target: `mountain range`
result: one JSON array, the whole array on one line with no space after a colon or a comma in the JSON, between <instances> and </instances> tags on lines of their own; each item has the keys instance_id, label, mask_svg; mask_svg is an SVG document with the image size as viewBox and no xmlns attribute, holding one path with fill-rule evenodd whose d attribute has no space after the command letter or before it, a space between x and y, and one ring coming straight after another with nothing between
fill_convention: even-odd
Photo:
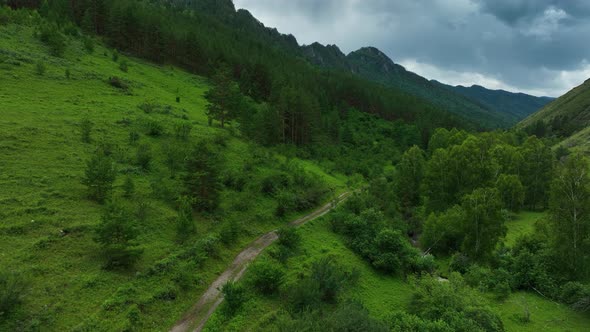
<instances>
[{"instance_id":1,"label":"mountain range","mask_svg":"<svg viewBox=\"0 0 590 332\"><path fill-rule=\"evenodd\" d=\"M514 93L502 90L492 90L476 85L469 87L447 85L433 80L429 80L417 74L407 70L402 66L392 61L385 53L374 47L364 47L346 55L335 45L324 45L317 43L301 46L303 56L312 64L325 68L349 71L363 78L389 86L393 87L426 100L439 107L473 121L486 128L509 127L538 110L553 100L553 98L532 96L522 93Z\"/></svg>"}]
</instances>

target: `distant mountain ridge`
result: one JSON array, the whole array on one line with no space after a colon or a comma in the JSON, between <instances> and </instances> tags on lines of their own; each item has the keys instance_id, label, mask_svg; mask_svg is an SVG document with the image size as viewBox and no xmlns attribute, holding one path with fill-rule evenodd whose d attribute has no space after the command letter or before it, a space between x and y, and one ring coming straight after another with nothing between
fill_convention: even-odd
<instances>
[{"instance_id":1,"label":"distant mountain ridge","mask_svg":"<svg viewBox=\"0 0 590 332\"><path fill-rule=\"evenodd\" d=\"M436 81L432 81L468 98L478 102L489 109L504 113L515 123L523 119L537 111L555 99L550 97L538 97L518 92L516 93L503 90L492 90L479 85L473 85L469 87L461 86L453 86L442 83Z\"/></svg>"},{"instance_id":2,"label":"distant mountain ridge","mask_svg":"<svg viewBox=\"0 0 590 332\"><path fill-rule=\"evenodd\" d=\"M454 87L435 81L431 81L419 75L407 70L402 66L394 62L385 54L375 47L364 47L346 55L335 45L324 45L317 43L301 46L303 55L310 63L324 68L346 70L367 79L397 88L410 94L415 95L451 112L477 122L488 128L501 127L509 127L536 111L554 99L546 97L537 97L521 93L516 93L500 90L491 90L478 86L468 88L460 86Z\"/></svg>"},{"instance_id":3,"label":"distant mountain ridge","mask_svg":"<svg viewBox=\"0 0 590 332\"><path fill-rule=\"evenodd\" d=\"M408 70L392 61L388 56L375 47L365 47L346 55L335 45L323 45L317 42L310 45L300 45L293 35L280 33L277 29L267 27L257 19L246 9L236 9L232 0L160 0L172 7L189 8L213 17L238 29L241 33L255 35L265 42L260 47L273 47L284 50L290 54L300 57L311 64L321 68L350 72L364 79L392 87L430 103L435 106L466 119L484 129L503 128L510 127L549 101L528 95L523 102L521 94L501 93L486 89L486 93L470 93L433 82Z\"/></svg>"}]
</instances>

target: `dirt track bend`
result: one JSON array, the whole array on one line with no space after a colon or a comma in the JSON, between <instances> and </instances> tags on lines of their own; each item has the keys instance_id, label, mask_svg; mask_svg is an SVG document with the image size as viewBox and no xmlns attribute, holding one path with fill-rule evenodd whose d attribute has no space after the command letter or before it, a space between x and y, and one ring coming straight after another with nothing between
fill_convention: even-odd
<instances>
[{"instance_id":1,"label":"dirt track bend","mask_svg":"<svg viewBox=\"0 0 590 332\"><path fill-rule=\"evenodd\" d=\"M223 300L221 292L221 287L229 281L236 281L240 279L246 270L249 263L253 261L263 250L277 240L278 236L275 230L261 236L241 252L238 255L231 264L208 288L198 301L170 330L170 332L201 331L210 317ZM324 215L334 208L338 203L343 201L350 196L350 192L345 192L339 196L336 200L328 203L309 214L290 223L293 226L299 226Z\"/></svg>"}]
</instances>

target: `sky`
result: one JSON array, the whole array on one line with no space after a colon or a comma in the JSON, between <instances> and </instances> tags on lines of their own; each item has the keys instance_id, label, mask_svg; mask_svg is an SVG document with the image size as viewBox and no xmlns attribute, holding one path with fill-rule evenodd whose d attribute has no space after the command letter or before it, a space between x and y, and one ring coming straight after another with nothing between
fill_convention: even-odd
<instances>
[{"instance_id":1,"label":"sky","mask_svg":"<svg viewBox=\"0 0 590 332\"><path fill-rule=\"evenodd\" d=\"M234 0L235 7L249 10L256 18L269 27L276 27L280 32L294 35L301 44L310 44L317 41L323 44L337 44L345 54L365 46L374 46L386 53L393 61L429 79L435 79L448 84L469 86L476 84L489 88L523 92L539 96L560 96L590 77L590 0Z\"/></svg>"}]
</instances>

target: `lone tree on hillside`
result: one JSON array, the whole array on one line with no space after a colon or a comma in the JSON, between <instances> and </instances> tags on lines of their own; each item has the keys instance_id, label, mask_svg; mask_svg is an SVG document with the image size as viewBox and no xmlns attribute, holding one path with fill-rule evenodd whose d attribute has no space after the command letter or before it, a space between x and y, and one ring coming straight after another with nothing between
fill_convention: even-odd
<instances>
[{"instance_id":1,"label":"lone tree on hillside","mask_svg":"<svg viewBox=\"0 0 590 332\"><path fill-rule=\"evenodd\" d=\"M109 203L106 207L100 222L96 229L95 237L95 241L100 244L107 259L107 268L111 268L128 267L134 264L141 256L142 250L136 247L136 239L138 235L134 220L126 210L114 203Z\"/></svg>"},{"instance_id":2,"label":"lone tree on hillside","mask_svg":"<svg viewBox=\"0 0 590 332\"><path fill-rule=\"evenodd\" d=\"M102 151L100 150L88 161L84 179L81 182L88 187L90 199L91 198L101 203L104 202L111 192L113 183L116 177L116 173L114 161Z\"/></svg>"},{"instance_id":3,"label":"lone tree on hillside","mask_svg":"<svg viewBox=\"0 0 590 332\"><path fill-rule=\"evenodd\" d=\"M239 89L236 83L232 79L231 69L225 65L220 67L212 78L213 87L206 93L205 97L209 103L207 106L207 114L210 124L214 119L220 122L222 129L227 121L229 122L237 117L237 112L240 95Z\"/></svg>"}]
</instances>

